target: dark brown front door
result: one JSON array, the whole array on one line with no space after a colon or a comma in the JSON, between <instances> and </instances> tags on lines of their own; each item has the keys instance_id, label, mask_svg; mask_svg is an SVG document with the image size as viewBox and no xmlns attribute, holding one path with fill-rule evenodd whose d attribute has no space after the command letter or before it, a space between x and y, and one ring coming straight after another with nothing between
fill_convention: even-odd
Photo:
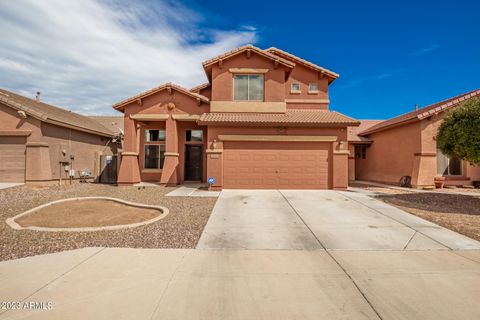
<instances>
[{"instance_id":1,"label":"dark brown front door","mask_svg":"<svg viewBox=\"0 0 480 320\"><path fill-rule=\"evenodd\" d=\"M202 145L186 145L185 156L185 180L196 181L201 181L202 179L203 168L202 163L203 156L202 153L203 149Z\"/></svg>"}]
</instances>

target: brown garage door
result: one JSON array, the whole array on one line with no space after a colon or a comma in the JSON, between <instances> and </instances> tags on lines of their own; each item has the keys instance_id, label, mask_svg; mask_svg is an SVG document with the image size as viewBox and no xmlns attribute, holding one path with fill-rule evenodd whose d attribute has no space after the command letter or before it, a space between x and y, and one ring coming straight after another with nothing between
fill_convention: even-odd
<instances>
[{"instance_id":1,"label":"brown garage door","mask_svg":"<svg viewBox=\"0 0 480 320\"><path fill-rule=\"evenodd\" d=\"M25 176L25 145L26 139L23 137L0 137L0 182L24 182Z\"/></svg>"},{"instance_id":2,"label":"brown garage door","mask_svg":"<svg viewBox=\"0 0 480 320\"><path fill-rule=\"evenodd\" d=\"M329 185L329 155L330 144L326 143L300 142L224 142L224 188L285 189L327 189Z\"/></svg>"}]
</instances>

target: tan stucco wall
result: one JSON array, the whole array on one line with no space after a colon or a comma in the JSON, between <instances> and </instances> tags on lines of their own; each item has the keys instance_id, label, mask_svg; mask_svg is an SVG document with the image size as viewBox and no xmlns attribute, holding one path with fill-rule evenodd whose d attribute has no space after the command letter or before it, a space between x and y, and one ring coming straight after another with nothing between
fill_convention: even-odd
<instances>
[{"instance_id":1,"label":"tan stucco wall","mask_svg":"<svg viewBox=\"0 0 480 320\"><path fill-rule=\"evenodd\" d=\"M28 117L25 119L20 118L16 110L13 109L0 103L0 124L1 122L0 130L28 130L32 132L30 136L28 137L28 141L40 141L41 135L40 128L40 121L32 117Z\"/></svg>"},{"instance_id":2,"label":"tan stucco wall","mask_svg":"<svg viewBox=\"0 0 480 320\"><path fill-rule=\"evenodd\" d=\"M348 157L348 180L351 181L355 180L355 148L353 144L349 144L348 147L348 149L350 153Z\"/></svg>"},{"instance_id":3,"label":"tan stucco wall","mask_svg":"<svg viewBox=\"0 0 480 320\"><path fill-rule=\"evenodd\" d=\"M368 137L374 142L367 148L366 155L366 159L356 159L355 164L355 180L365 180L392 183L398 183L402 176L411 176L414 165L414 154L420 151L420 122L412 123L375 133Z\"/></svg>"},{"instance_id":4,"label":"tan stucco wall","mask_svg":"<svg viewBox=\"0 0 480 320\"><path fill-rule=\"evenodd\" d=\"M435 115L430 118L421 121L421 139L422 153L428 154L429 153L437 153L436 135L441 124L444 118L447 114L446 112L442 112L442 113ZM466 161L462 161L462 176L456 177L447 177L446 184L449 185L458 185L469 184L475 180L480 180L480 170L479 166L474 166ZM430 157L432 158L423 160L426 162L422 170L419 170L418 185L425 185L432 184L432 180L437 174L437 162L436 157Z\"/></svg>"},{"instance_id":5,"label":"tan stucco wall","mask_svg":"<svg viewBox=\"0 0 480 320\"><path fill-rule=\"evenodd\" d=\"M174 118L171 116L175 114L194 115L200 115L209 111L209 105L204 103L197 105L197 100L191 97L173 90L169 93L165 90L142 99L142 106L135 102L131 103L125 107L125 113L124 122L125 130L124 151L131 153L138 153L138 155L130 155L122 157L122 161L120 167L119 184L129 184L143 181L160 182L165 174L165 169L171 170L177 182L184 182L185 136L186 129L195 129L202 128L204 131L204 141L206 141L207 134L206 127L200 127L193 121L172 121L169 127L165 126L167 121L135 121L128 117L132 114L159 114L168 115L170 121ZM171 140L176 146L165 142L166 148L166 152L178 153L178 157L175 161L171 168L166 168L167 163L164 164L164 170L160 170L153 172L150 170L144 170L144 135L145 129L166 129L167 141L173 134L176 138ZM206 177L206 155L204 155L204 172L203 176ZM173 103L175 108L170 110L166 104Z\"/></svg>"},{"instance_id":6,"label":"tan stucco wall","mask_svg":"<svg viewBox=\"0 0 480 320\"><path fill-rule=\"evenodd\" d=\"M249 59L246 55L240 54L224 61L221 68L217 62L212 68L212 101L233 101L233 74L228 70L231 68L245 68L268 69L268 72L264 74L265 84L264 92L266 102L285 102L285 91L284 87L285 79L285 69L280 64L275 70L273 61L262 57L253 53Z\"/></svg>"},{"instance_id":7,"label":"tan stucco wall","mask_svg":"<svg viewBox=\"0 0 480 320\"><path fill-rule=\"evenodd\" d=\"M287 81L285 87L285 98L291 100L328 100L328 81L326 77L319 79L318 72L298 64L296 64ZM328 109L328 103L314 103L316 104L308 103L287 103L287 108L294 109L302 108L315 109ZM310 83L317 83L318 93L312 94L308 92L308 87ZM300 83L300 93L291 93L291 83Z\"/></svg>"},{"instance_id":8,"label":"tan stucco wall","mask_svg":"<svg viewBox=\"0 0 480 320\"><path fill-rule=\"evenodd\" d=\"M117 153L116 145L111 143L109 138L99 136L46 123L42 123L41 129L43 137L42 141L48 143L49 147L51 178L55 180L60 178L65 179L69 175L60 166L59 162L62 161L72 162L71 169L75 169L76 177L78 179L78 172L88 168L94 174L96 157L96 153L100 152L105 155L112 155ZM70 161L70 155L74 155L74 160ZM62 150L66 150L66 155L63 157Z\"/></svg>"},{"instance_id":9,"label":"tan stucco wall","mask_svg":"<svg viewBox=\"0 0 480 320\"><path fill-rule=\"evenodd\" d=\"M28 130L32 133L27 137L26 144L26 181L47 181L54 180L67 177L67 173L60 169L59 163L61 156L61 150L66 150L67 154L64 160L70 162L69 157L72 153L75 157L73 164L73 170L82 170L88 168L94 173L95 163L96 159L95 152L102 152L107 155L116 154L116 146L109 145L105 147L109 139L107 138L42 122L30 116L25 119L21 119L18 115L16 110L0 104L0 123L2 123L1 130Z\"/></svg>"},{"instance_id":10,"label":"tan stucco wall","mask_svg":"<svg viewBox=\"0 0 480 320\"><path fill-rule=\"evenodd\" d=\"M356 180L376 181L397 184L402 176L407 175L412 177L412 186L417 187L434 185L434 179L437 174L437 155L436 135L446 113L444 112L430 118L393 128L369 135L373 143L367 148L366 159L355 159L354 171ZM464 185L480 179L480 166L474 166L463 160L462 167L463 176L447 177L446 185Z\"/></svg>"}]
</instances>

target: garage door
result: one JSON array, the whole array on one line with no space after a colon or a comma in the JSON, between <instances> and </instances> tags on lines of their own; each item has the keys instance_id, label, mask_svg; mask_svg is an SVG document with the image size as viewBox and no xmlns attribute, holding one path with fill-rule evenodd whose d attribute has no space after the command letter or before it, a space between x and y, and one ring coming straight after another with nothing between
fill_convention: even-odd
<instances>
[{"instance_id":1,"label":"garage door","mask_svg":"<svg viewBox=\"0 0 480 320\"><path fill-rule=\"evenodd\" d=\"M329 185L329 154L330 144L326 143L300 142L224 142L224 188L283 189L327 189Z\"/></svg>"},{"instance_id":2,"label":"garage door","mask_svg":"<svg viewBox=\"0 0 480 320\"><path fill-rule=\"evenodd\" d=\"M25 176L25 145L26 139L23 137L0 137L0 182L24 182Z\"/></svg>"}]
</instances>

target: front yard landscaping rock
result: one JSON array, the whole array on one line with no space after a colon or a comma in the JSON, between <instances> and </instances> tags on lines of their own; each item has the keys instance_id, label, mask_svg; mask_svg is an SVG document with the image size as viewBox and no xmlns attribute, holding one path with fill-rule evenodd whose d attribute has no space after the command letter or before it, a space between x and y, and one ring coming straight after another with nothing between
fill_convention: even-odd
<instances>
[{"instance_id":1,"label":"front yard landscaping rock","mask_svg":"<svg viewBox=\"0 0 480 320\"><path fill-rule=\"evenodd\" d=\"M144 248L191 248L195 247L213 208L216 198L187 197L164 197L165 194L176 188L170 187L148 187L139 189L135 187L120 187L108 185L92 184L74 184L65 186L35 187L25 185L7 189L0 190L0 245L0 260L9 260L29 256L87 247L121 247ZM49 202L67 198L84 197L99 196L112 197L138 203L164 206L170 210L167 217L151 224L134 228L108 231L84 232L46 232L27 230L15 230L6 224L5 220L28 210Z\"/></svg>"}]
</instances>

